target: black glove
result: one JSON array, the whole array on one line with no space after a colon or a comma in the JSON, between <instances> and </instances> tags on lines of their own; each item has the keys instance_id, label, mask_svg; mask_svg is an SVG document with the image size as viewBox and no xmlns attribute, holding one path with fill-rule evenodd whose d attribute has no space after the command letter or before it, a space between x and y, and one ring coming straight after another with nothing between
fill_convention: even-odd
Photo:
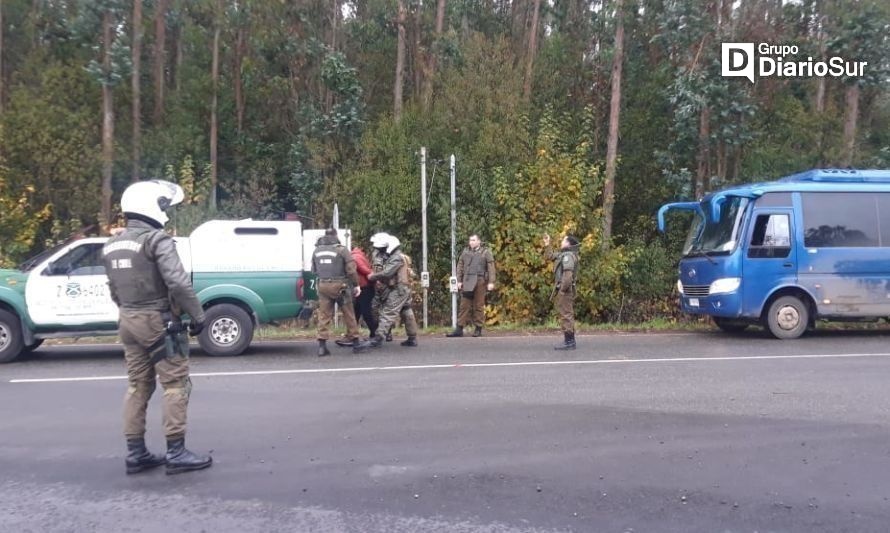
<instances>
[{"instance_id":1,"label":"black glove","mask_svg":"<svg viewBox=\"0 0 890 533\"><path fill-rule=\"evenodd\" d=\"M201 333L204 328L204 322L192 320L189 324L189 334L192 336L197 336Z\"/></svg>"},{"instance_id":2,"label":"black glove","mask_svg":"<svg viewBox=\"0 0 890 533\"><path fill-rule=\"evenodd\" d=\"M177 334L183 330L183 325L181 321L177 320L172 320L167 322L165 328L167 333L173 334Z\"/></svg>"}]
</instances>

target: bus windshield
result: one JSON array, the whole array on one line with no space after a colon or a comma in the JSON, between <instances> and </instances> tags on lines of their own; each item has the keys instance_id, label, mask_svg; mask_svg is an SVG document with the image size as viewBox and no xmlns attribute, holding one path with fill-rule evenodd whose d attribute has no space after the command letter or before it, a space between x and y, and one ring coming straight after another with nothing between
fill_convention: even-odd
<instances>
[{"instance_id":1,"label":"bus windshield","mask_svg":"<svg viewBox=\"0 0 890 533\"><path fill-rule=\"evenodd\" d=\"M707 215L701 213L711 213L711 207L704 201L702 211L696 214L686 240L683 250L683 256L698 255L728 254L735 249L738 239L743 214L749 202L747 198L735 196L728 196L721 207L719 220L715 222Z\"/></svg>"}]
</instances>

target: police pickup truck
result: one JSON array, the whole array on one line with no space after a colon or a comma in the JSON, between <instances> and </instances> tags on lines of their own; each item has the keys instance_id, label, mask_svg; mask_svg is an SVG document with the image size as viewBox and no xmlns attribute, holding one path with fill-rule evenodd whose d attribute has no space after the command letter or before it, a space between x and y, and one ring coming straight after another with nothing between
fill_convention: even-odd
<instances>
[{"instance_id":1,"label":"police pickup truck","mask_svg":"<svg viewBox=\"0 0 890 533\"><path fill-rule=\"evenodd\" d=\"M194 289L206 312L205 327L197 340L204 353L216 356L240 355L248 348L258 325L296 317L306 301L317 297L312 276L302 271L307 247L302 241L319 230L307 230L305 236L298 221L230 221L214 220L202 224L187 238L176 238L176 246L185 269L191 273ZM44 339L106 335L115 335L117 331L118 309L110 297L102 256L102 248L107 238L96 237L77 240L45 251L24 263L16 270L0 270L0 363L10 362L40 346Z\"/></svg>"}]
</instances>

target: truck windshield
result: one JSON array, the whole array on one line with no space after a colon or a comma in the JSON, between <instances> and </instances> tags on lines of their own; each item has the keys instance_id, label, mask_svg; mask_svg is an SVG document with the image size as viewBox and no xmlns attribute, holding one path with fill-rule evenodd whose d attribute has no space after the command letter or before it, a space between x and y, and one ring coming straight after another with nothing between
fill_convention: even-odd
<instances>
[{"instance_id":1,"label":"truck windshield","mask_svg":"<svg viewBox=\"0 0 890 533\"><path fill-rule=\"evenodd\" d=\"M17 269L22 272L26 273L51 256L67 244L67 242L65 242L43 251L21 263Z\"/></svg>"},{"instance_id":2,"label":"truck windshield","mask_svg":"<svg viewBox=\"0 0 890 533\"><path fill-rule=\"evenodd\" d=\"M696 214L685 243L683 251L683 256L701 255L728 254L735 249L738 239L743 214L749 202L748 198L729 196L721 207L719 220L715 222L711 220L709 215L704 216L700 213ZM710 206L705 204L702 211L707 214L711 212Z\"/></svg>"}]
</instances>

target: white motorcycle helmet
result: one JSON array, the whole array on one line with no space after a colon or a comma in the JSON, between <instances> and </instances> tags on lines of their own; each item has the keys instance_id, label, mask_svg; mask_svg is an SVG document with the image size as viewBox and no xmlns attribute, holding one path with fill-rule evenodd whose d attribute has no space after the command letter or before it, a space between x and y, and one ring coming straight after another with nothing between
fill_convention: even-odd
<instances>
[{"instance_id":1,"label":"white motorcycle helmet","mask_svg":"<svg viewBox=\"0 0 890 533\"><path fill-rule=\"evenodd\" d=\"M373 235L370 239L371 244L375 248L383 250L387 248L389 241L390 235L384 232L380 232Z\"/></svg>"},{"instance_id":2,"label":"white motorcycle helmet","mask_svg":"<svg viewBox=\"0 0 890 533\"><path fill-rule=\"evenodd\" d=\"M148 180L134 183L125 190L121 199L121 209L125 216L135 215L155 221L162 227L169 221L166 211L171 207L181 203L184 199L184 191L179 185L165 180Z\"/></svg>"},{"instance_id":3,"label":"white motorcycle helmet","mask_svg":"<svg viewBox=\"0 0 890 533\"><path fill-rule=\"evenodd\" d=\"M386 254L392 254L394 250L400 246L400 241L396 236L388 235Z\"/></svg>"}]
</instances>

